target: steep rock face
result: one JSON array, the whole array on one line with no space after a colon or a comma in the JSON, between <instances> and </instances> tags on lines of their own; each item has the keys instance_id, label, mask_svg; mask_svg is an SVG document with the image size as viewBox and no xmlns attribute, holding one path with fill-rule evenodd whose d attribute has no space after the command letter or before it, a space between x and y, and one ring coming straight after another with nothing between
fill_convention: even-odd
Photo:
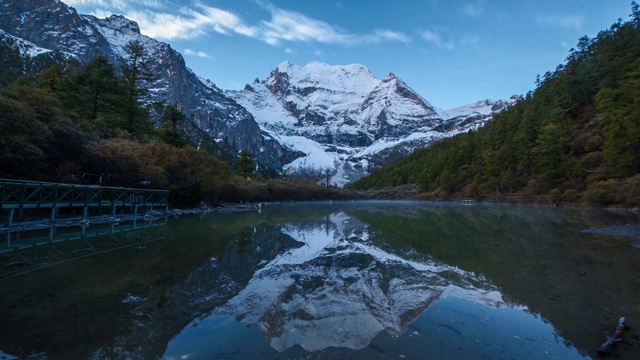
<instances>
[{"instance_id":1,"label":"steep rock face","mask_svg":"<svg viewBox=\"0 0 640 360\"><path fill-rule=\"evenodd\" d=\"M366 67L356 64L341 66L334 66L314 61L302 67L287 61L281 64L263 81L257 80L240 91L227 91L227 95L233 98L250 112L263 129L279 142L304 154L284 166L284 171L294 174L320 175L330 173L332 183L341 186L365 175L379 167L394 161L418 148L427 146L436 140L482 126L492 115L513 103L513 99L495 101L487 100L447 111L436 108L410 88L407 84L392 73L380 81Z\"/></svg>"},{"instance_id":2,"label":"steep rock face","mask_svg":"<svg viewBox=\"0 0 640 360\"><path fill-rule=\"evenodd\" d=\"M374 140L386 138L403 138L417 131L425 131L439 124L443 121L441 110L437 109L417 94L404 82L390 72L370 93L360 108L360 114L353 113L352 117L360 116L361 120L370 129L374 129Z\"/></svg>"},{"instance_id":3,"label":"steep rock face","mask_svg":"<svg viewBox=\"0 0 640 360\"><path fill-rule=\"evenodd\" d=\"M113 15L103 20L89 15L80 15L72 8L57 0L6 0L0 4L0 29L11 35L28 41L41 48L73 54L82 62L86 62L101 54L116 64L120 64L124 57L123 47L130 41L135 40L141 41L152 61L151 69L157 80L148 85L152 101L163 101L167 104L175 105L193 122L216 141L225 142L236 150L247 149L253 153L257 161L268 167L281 168L284 161L291 161L297 153L285 149L263 133L249 112L227 96L211 82L201 79L186 66L183 57L169 45L142 35L136 23L118 15Z\"/></svg>"},{"instance_id":4,"label":"steep rock face","mask_svg":"<svg viewBox=\"0 0 640 360\"><path fill-rule=\"evenodd\" d=\"M104 50L109 49L109 44L93 25L84 20L75 10L56 0L6 0L0 6L0 28L12 35L29 41L40 47L53 50L58 50L75 54L80 61L87 61L101 54L107 56L112 61L116 59Z\"/></svg>"}]
</instances>

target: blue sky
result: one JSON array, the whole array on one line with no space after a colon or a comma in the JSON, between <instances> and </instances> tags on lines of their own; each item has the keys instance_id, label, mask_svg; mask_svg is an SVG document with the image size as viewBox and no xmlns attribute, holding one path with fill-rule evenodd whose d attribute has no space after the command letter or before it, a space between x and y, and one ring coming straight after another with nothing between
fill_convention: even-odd
<instances>
[{"instance_id":1,"label":"blue sky","mask_svg":"<svg viewBox=\"0 0 640 360\"><path fill-rule=\"evenodd\" d=\"M486 98L499 99L533 90L536 75L551 70L564 61L569 50L583 34L592 37L621 18L626 21L631 10L630 0L336 0L61 0L82 13L105 17L113 13L120 14L138 22L143 34L168 43L184 55L187 65L199 75L210 79L223 89L239 89L256 78L263 79L281 62L289 60L302 66L311 61L320 61L334 65L358 63L367 66L379 79L393 72L433 105L446 109Z\"/></svg>"}]
</instances>

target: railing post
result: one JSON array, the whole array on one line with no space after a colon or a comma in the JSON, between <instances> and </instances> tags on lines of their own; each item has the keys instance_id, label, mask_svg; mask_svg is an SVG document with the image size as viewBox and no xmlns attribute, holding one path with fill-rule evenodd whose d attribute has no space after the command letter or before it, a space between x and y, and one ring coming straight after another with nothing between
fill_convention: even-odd
<instances>
[{"instance_id":1,"label":"railing post","mask_svg":"<svg viewBox=\"0 0 640 360\"><path fill-rule=\"evenodd\" d=\"M25 198L26 192L26 183L23 183L22 186L20 198L21 210L24 205ZM22 211L20 211L20 218L22 218Z\"/></svg>"},{"instance_id":2,"label":"railing post","mask_svg":"<svg viewBox=\"0 0 640 360\"><path fill-rule=\"evenodd\" d=\"M56 218L57 208L54 203L51 210L51 219L50 217L51 222L54 222Z\"/></svg>"},{"instance_id":3,"label":"railing post","mask_svg":"<svg viewBox=\"0 0 640 360\"><path fill-rule=\"evenodd\" d=\"M8 223L8 227L10 227L12 226L14 214L15 208L11 208L9 212Z\"/></svg>"}]
</instances>

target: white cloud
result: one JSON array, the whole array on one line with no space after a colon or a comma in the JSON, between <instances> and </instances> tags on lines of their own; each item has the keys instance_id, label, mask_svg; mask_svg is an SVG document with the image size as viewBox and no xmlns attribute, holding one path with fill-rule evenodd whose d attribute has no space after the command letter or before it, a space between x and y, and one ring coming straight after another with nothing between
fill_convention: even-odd
<instances>
[{"instance_id":1,"label":"white cloud","mask_svg":"<svg viewBox=\"0 0 640 360\"><path fill-rule=\"evenodd\" d=\"M184 54L188 56L195 56L209 59L210 57L207 53L200 51L194 51L188 48L184 50Z\"/></svg>"},{"instance_id":2,"label":"white cloud","mask_svg":"<svg viewBox=\"0 0 640 360\"><path fill-rule=\"evenodd\" d=\"M480 37L474 34L466 34L440 27L422 31L420 34L421 39L427 43L439 48L451 51L458 49L476 49L481 46L482 40Z\"/></svg>"},{"instance_id":3,"label":"white cloud","mask_svg":"<svg viewBox=\"0 0 640 360\"><path fill-rule=\"evenodd\" d=\"M466 2L462 5L462 11L467 15L473 17L479 17L485 14L485 7L489 1L485 0L474 0Z\"/></svg>"},{"instance_id":4,"label":"white cloud","mask_svg":"<svg viewBox=\"0 0 640 360\"><path fill-rule=\"evenodd\" d=\"M168 40L179 39L188 39L197 37L211 30L221 34L238 34L251 37L255 37L257 33L256 29L249 27L236 15L227 11L203 5L198 5L197 9L184 7L172 14L147 10L143 11L130 11L124 15L134 20L138 23L143 33L151 37Z\"/></svg>"},{"instance_id":5,"label":"white cloud","mask_svg":"<svg viewBox=\"0 0 640 360\"><path fill-rule=\"evenodd\" d=\"M138 0L137 3L138 4L142 5L148 8L155 9L164 9L165 7L165 2L164 2L160 0Z\"/></svg>"},{"instance_id":6,"label":"white cloud","mask_svg":"<svg viewBox=\"0 0 640 360\"><path fill-rule=\"evenodd\" d=\"M551 27L572 28L577 30L581 29L584 23L584 16L580 15L569 15L547 14L538 14L535 19L537 24L544 27Z\"/></svg>"},{"instance_id":7,"label":"white cloud","mask_svg":"<svg viewBox=\"0 0 640 360\"><path fill-rule=\"evenodd\" d=\"M407 43L411 42L411 38L403 33L389 30L376 30L371 34L363 37L364 41L369 43L392 42L400 42Z\"/></svg>"},{"instance_id":8,"label":"white cloud","mask_svg":"<svg viewBox=\"0 0 640 360\"><path fill-rule=\"evenodd\" d=\"M62 0L66 5L74 7L84 6L99 7L121 10L129 10L138 7L142 7L154 9L163 9L167 8L167 2L163 0L96 0Z\"/></svg>"},{"instance_id":9,"label":"white cloud","mask_svg":"<svg viewBox=\"0 0 640 360\"><path fill-rule=\"evenodd\" d=\"M204 5L197 6L204 12L199 14L196 10L192 12L194 18L201 20L203 24L213 26L214 30L224 34L230 32L250 37L255 37L258 33L256 29L247 25L236 15L230 12L216 8Z\"/></svg>"},{"instance_id":10,"label":"white cloud","mask_svg":"<svg viewBox=\"0 0 640 360\"><path fill-rule=\"evenodd\" d=\"M167 0L65 0L72 6L92 7L92 14L99 17L109 16L111 12L118 12L138 23L143 34L163 40L188 39L197 37L211 31L225 35L239 35L259 40L271 45L278 45L285 42L294 42L352 45L386 42L401 42L407 43L412 40L403 33L386 29L379 29L367 34L353 34L329 23L309 17L301 13L278 8L261 0L256 0L257 4L270 12L270 19L260 21L254 24L249 24L239 16L229 11L207 5L197 1L179 8L171 7Z\"/></svg>"},{"instance_id":11,"label":"white cloud","mask_svg":"<svg viewBox=\"0 0 640 360\"><path fill-rule=\"evenodd\" d=\"M171 40L172 39L186 39L195 37L204 34L205 30L202 25L189 16L161 13L134 11L126 14L125 16L136 21L144 34L154 38Z\"/></svg>"},{"instance_id":12,"label":"white cloud","mask_svg":"<svg viewBox=\"0 0 640 360\"><path fill-rule=\"evenodd\" d=\"M410 38L403 33L389 30L377 30L369 34L362 35L349 33L341 29L323 21L311 18L297 12L280 9L270 6L269 9L273 15L269 21L262 21L259 37L263 40L272 45L276 45L283 41L294 42L317 42L325 44L337 44L350 45L365 44L385 42L410 42Z\"/></svg>"},{"instance_id":13,"label":"white cloud","mask_svg":"<svg viewBox=\"0 0 640 360\"><path fill-rule=\"evenodd\" d=\"M353 35L345 33L325 22L313 19L297 12L282 10L271 6L271 19L268 21L262 21L261 26L262 27L260 37L270 44L277 44L282 41L299 42L306 42L313 41L323 43L349 43L355 40Z\"/></svg>"},{"instance_id":14,"label":"white cloud","mask_svg":"<svg viewBox=\"0 0 640 360\"><path fill-rule=\"evenodd\" d=\"M455 45L451 39L447 39L442 35L440 31L434 30L426 30L421 33L422 39L427 42L444 49L451 50L455 49Z\"/></svg>"},{"instance_id":15,"label":"white cloud","mask_svg":"<svg viewBox=\"0 0 640 360\"><path fill-rule=\"evenodd\" d=\"M118 10L126 10L131 8L129 1L125 0L64 0L63 2L67 5L73 7L86 6L108 8Z\"/></svg>"}]
</instances>

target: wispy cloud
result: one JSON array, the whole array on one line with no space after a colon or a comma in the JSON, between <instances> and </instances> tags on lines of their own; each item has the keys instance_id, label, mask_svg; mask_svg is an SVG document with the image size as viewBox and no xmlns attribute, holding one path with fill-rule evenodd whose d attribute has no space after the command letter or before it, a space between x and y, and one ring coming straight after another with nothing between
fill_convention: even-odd
<instances>
[{"instance_id":1,"label":"wispy cloud","mask_svg":"<svg viewBox=\"0 0 640 360\"><path fill-rule=\"evenodd\" d=\"M211 57L206 53L201 51L195 51L188 48L184 50L184 54L188 56L195 56L208 59Z\"/></svg>"},{"instance_id":2,"label":"wispy cloud","mask_svg":"<svg viewBox=\"0 0 640 360\"><path fill-rule=\"evenodd\" d=\"M367 43L395 42L409 43L411 42L411 38L405 34L401 32L389 30L375 30L374 32L368 35L363 36L362 39Z\"/></svg>"},{"instance_id":3,"label":"wispy cloud","mask_svg":"<svg viewBox=\"0 0 640 360\"><path fill-rule=\"evenodd\" d=\"M410 42L410 38L406 35L400 32L382 29L376 30L368 34L353 34L333 25L323 21L311 18L301 13L277 8L272 5L264 5L271 12L271 19L267 21L262 21L258 29L258 37L268 43L274 45L284 42L315 42L327 44L341 44L346 45L367 44L385 42Z\"/></svg>"},{"instance_id":4,"label":"wispy cloud","mask_svg":"<svg viewBox=\"0 0 640 360\"><path fill-rule=\"evenodd\" d=\"M166 4L163 1L159 0L139 0L137 3L151 9L164 9Z\"/></svg>"},{"instance_id":5,"label":"wispy cloud","mask_svg":"<svg viewBox=\"0 0 640 360\"><path fill-rule=\"evenodd\" d=\"M130 8L130 1L124 0L64 0L64 3L72 7L86 6L90 6L116 9L117 10L125 10Z\"/></svg>"},{"instance_id":6,"label":"wispy cloud","mask_svg":"<svg viewBox=\"0 0 640 360\"><path fill-rule=\"evenodd\" d=\"M135 5L153 9L166 9L168 4L166 0L97 0L64 0L64 3L68 5L73 7L80 6L96 6L112 8L123 10L130 9Z\"/></svg>"},{"instance_id":7,"label":"wispy cloud","mask_svg":"<svg viewBox=\"0 0 640 360\"><path fill-rule=\"evenodd\" d=\"M453 41L449 38L445 37L440 30L425 30L420 34L422 39L427 42L440 48L451 50L455 50L455 45Z\"/></svg>"},{"instance_id":8,"label":"wispy cloud","mask_svg":"<svg viewBox=\"0 0 640 360\"><path fill-rule=\"evenodd\" d=\"M313 41L323 43L349 43L355 40L354 36L342 31L331 25L325 22L308 17L298 12L283 10L270 6L271 20L261 22L261 26L260 37L269 44L275 45L282 41L297 42L306 42Z\"/></svg>"},{"instance_id":9,"label":"wispy cloud","mask_svg":"<svg viewBox=\"0 0 640 360\"><path fill-rule=\"evenodd\" d=\"M480 36L473 34L463 33L458 30L454 30L441 27L436 27L420 32L420 38L425 42L438 48L450 51L456 50L473 49L477 49L481 46L482 40Z\"/></svg>"},{"instance_id":10,"label":"wispy cloud","mask_svg":"<svg viewBox=\"0 0 640 360\"><path fill-rule=\"evenodd\" d=\"M570 15L548 14L538 14L535 20L538 25L544 27L551 27L572 28L577 30L581 29L583 25L585 20L583 15Z\"/></svg>"},{"instance_id":11,"label":"wispy cloud","mask_svg":"<svg viewBox=\"0 0 640 360\"><path fill-rule=\"evenodd\" d=\"M474 0L472 1L468 1L462 4L462 9L463 13L471 17L481 17L485 12L485 8L489 2L486 0Z\"/></svg>"},{"instance_id":12,"label":"wispy cloud","mask_svg":"<svg viewBox=\"0 0 640 360\"><path fill-rule=\"evenodd\" d=\"M146 9L140 11L132 10L125 13L125 16L138 22L142 32L151 37L168 40L179 39L188 39L197 37L211 31L226 35L233 34L238 34L252 37L256 35L257 31L243 22L238 16L230 12L201 4L194 8L184 7L179 9L174 13L158 12Z\"/></svg>"},{"instance_id":13,"label":"wispy cloud","mask_svg":"<svg viewBox=\"0 0 640 360\"><path fill-rule=\"evenodd\" d=\"M94 7L93 15L99 16L111 11L117 11L138 23L143 33L154 38L169 40L194 38L210 32L214 32L225 35L236 35L248 37L273 45L279 45L283 43L311 43L351 45L397 42L410 43L410 37L403 33L387 29L377 29L365 34L355 34L327 22L307 16L301 13L280 8L260 0L255 2L270 14L270 18L251 24L235 13L198 2L194 2L178 8L171 8L166 0L67 0L66 2L73 6L85 5Z\"/></svg>"}]
</instances>

